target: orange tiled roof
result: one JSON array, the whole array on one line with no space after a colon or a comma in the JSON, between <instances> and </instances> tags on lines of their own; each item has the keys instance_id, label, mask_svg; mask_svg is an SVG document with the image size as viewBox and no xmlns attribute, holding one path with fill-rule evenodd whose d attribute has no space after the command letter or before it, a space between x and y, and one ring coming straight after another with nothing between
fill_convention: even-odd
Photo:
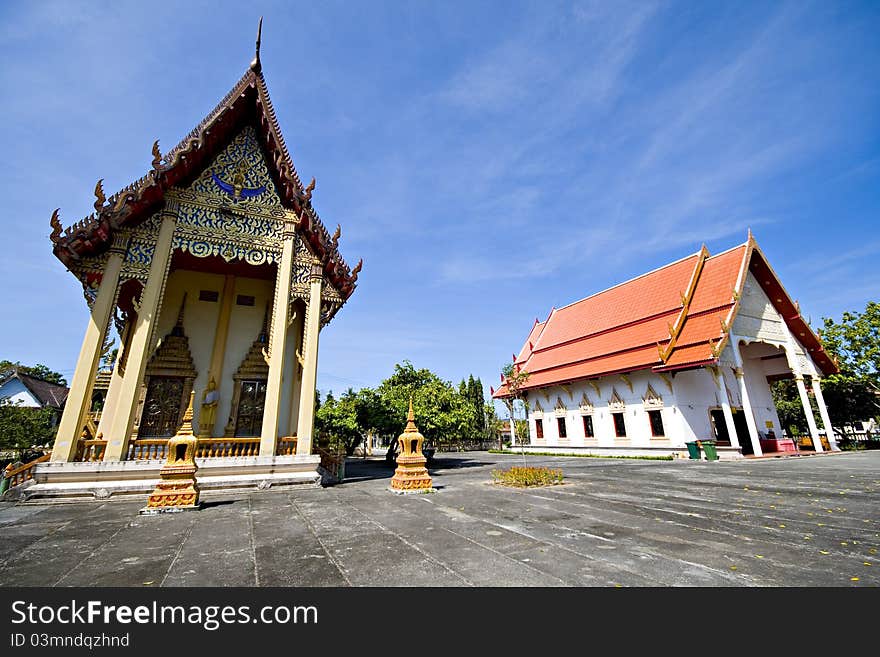
<instances>
[{"instance_id":1,"label":"orange tiled roof","mask_svg":"<svg viewBox=\"0 0 880 657\"><path fill-rule=\"evenodd\" d=\"M705 248L699 252L560 309L554 309L545 322L536 322L514 363L530 374L525 388L534 388L611 374L647 369L666 371L715 363L727 339L747 267L762 275L778 310L824 371L829 374L836 369L822 349L819 340L795 311L796 306L784 291L751 236L748 242L712 257ZM503 384L494 397L502 397L508 394L507 386Z\"/></svg>"}]
</instances>

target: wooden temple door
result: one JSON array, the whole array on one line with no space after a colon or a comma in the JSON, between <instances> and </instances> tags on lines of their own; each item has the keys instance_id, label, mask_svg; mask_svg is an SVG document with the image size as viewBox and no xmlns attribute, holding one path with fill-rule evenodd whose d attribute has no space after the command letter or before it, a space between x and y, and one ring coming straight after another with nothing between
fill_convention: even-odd
<instances>
[{"instance_id":1,"label":"wooden temple door","mask_svg":"<svg viewBox=\"0 0 880 657\"><path fill-rule=\"evenodd\" d=\"M242 380L235 431L235 437L248 437L259 436L261 432L267 384L267 380Z\"/></svg>"},{"instance_id":2,"label":"wooden temple door","mask_svg":"<svg viewBox=\"0 0 880 657\"><path fill-rule=\"evenodd\" d=\"M185 381L183 377L167 377L155 376L150 378L138 432L139 438L164 438L174 436L179 428L181 417L181 400L184 394L184 387Z\"/></svg>"}]
</instances>

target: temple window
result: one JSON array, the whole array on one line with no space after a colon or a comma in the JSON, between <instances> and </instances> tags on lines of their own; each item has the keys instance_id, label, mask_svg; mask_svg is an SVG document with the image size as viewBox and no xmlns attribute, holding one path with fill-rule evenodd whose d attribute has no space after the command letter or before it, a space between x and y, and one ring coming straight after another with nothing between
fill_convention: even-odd
<instances>
[{"instance_id":1,"label":"temple window","mask_svg":"<svg viewBox=\"0 0 880 657\"><path fill-rule=\"evenodd\" d=\"M663 437L665 434L661 412L660 410L650 410L648 413L652 436L657 437Z\"/></svg>"},{"instance_id":2,"label":"temple window","mask_svg":"<svg viewBox=\"0 0 880 657\"><path fill-rule=\"evenodd\" d=\"M180 425L181 413L180 407L183 394L185 381L183 377L171 377L153 376L149 382L138 433L139 438L165 438L175 435Z\"/></svg>"},{"instance_id":3,"label":"temple window","mask_svg":"<svg viewBox=\"0 0 880 657\"><path fill-rule=\"evenodd\" d=\"M543 423L542 419L535 419L536 434L537 439L543 439L544 437Z\"/></svg>"},{"instance_id":4,"label":"temple window","mask_svg":"<svg viewBox=\"0 0 880 657\"><path fill-rule=\"evenodd\" d=\"M217 302L219 298L219 292L210 290L200 290L199 295L199 301L213 302Z\"/></svg>"},{"instance_id":5,"label":"temple window","mask_svg":"<svg viewBox=\"0 0 880 657\"><path fill-rule=\"evenodd\" d=\"M259 436L261 432L267 383L266 380L242 380L241 384L235 432L235 437L246 437Z\"/></svg>"},{"instance_id":6,"label":"temple window","mask_svg":"<svg viewBox=\"0 0 880 657\"><path fill-rule=\"evenodd\" d=\"M237 295L236 300L236 305L243 306L255 306L255 297L250 295Z\"/></svg>"},{"instance_id":7,"label":"temple window","mask_svg":"<svg viewBox=\"0 0 880 657\"><path fill-rule=\"evenodd\" d=\"M583 421L584 433L585 438L593 438L594 436L593 420L591 414L582 416Z\"/></svg>"},{"instance_id":8,"label":"temple window","mask_svg":"<svg viewBox=\"0 0 880 657\"><path fill-rule=\"evenodd\" d=\"M558 434L560 438L566 438L567 436L566 422L565 417L557 417Z\"/></svg>"},{"instance_id":9,"label":"temple window","mask_svg":"<svg viewBox=\"0 0 880 657\"><path fill-rule=\"evenodd\" d=\"M626 437L626 429L624 416L624 412L616 412L611 414L614 422L615 436L617 437Z\"/></svg>"}]
</instances>

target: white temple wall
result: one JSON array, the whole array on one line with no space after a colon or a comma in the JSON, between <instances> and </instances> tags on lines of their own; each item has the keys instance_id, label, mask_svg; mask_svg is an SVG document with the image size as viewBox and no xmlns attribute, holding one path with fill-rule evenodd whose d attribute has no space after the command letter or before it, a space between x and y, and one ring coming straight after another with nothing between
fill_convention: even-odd
<instances>
[{"instance_id":1,"label":"white temple wall","mask_svg":"<svg viewBox=\"0 0 880 657\"><path fill-rule=\"evenodd\" d=\"M781 426L767 379L767 371L770 366L758 359L744 359L743 364L744 375L755 421L759 434L765 435L772 429L777 437L781 437Z\"/></svg>"},{"instance_id":2,"label":"white temple wall","mask_svg":"<svg viewBox=\"0 0 880 657\"><path fill-rule=\"evenodd\" d=\"M674 396L663 377L652 372L637 372L625 376L629 383L616 374L587 382L576 382L566 386L554 386L529 392L529 416L530 444L549 446L611 446L618 445L639 446L683 444L680 415L675 406ZM623 409L627 437L616 438L612 413L618 411L609 405L615 392L624 405ZM662 438L652 436L648 410L660 410L665 434ZM662 406L646 408L644 399L647 394L649 384L662 401ZM585 413L592 415L594 437L586 439L582 417ZM567 439L560 439L557 420L561 415L566 419ZM544 440L537 439L536 422L539 418L543 420ZM580 407L585 397L592 410L587 413ZM559 401L565 406L564 414L557 413L556 408Z\"/></svg>"},{"instance_id":3,"label":"white temple wall","mask_svg":"<svg viewBox=\"0 0 880 657\"><path fill-rule=\"evenodd\" d=\"M699 369L680 371L676 373L673 382L681 418L683 439L677 444L683 445L690 441L712 439L714 434L711 426L710 411L715 408L721 408L721 401L717 393L717 386L711 373L703 368Z\"/></svg>"}]
</instances>

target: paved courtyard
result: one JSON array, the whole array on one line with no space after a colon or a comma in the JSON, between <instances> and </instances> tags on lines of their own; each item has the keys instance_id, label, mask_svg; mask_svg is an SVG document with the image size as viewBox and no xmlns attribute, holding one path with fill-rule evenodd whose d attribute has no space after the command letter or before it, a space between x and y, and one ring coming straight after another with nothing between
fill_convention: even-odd
<instances>
[{"instance_id":1,"label":"paved courtyard","mask_svg":"<svg viewBox=\"0 0 880 657\"><path fill-rule=\"evenodd\" d=\"M877 586L880 582L880 451L734 462L700 462L528 456L529 464L563 468L565 485L525 490L492 485L491 469L521 463L521 456L471 452L439 455L431 470L438 493L397 497L386 490L393 471L381 461L349 459L345 484L321 489L206 495L203 511L138 517L143 499L58 504L0 503L0 585L97 586L746 586Z\"/></svg>"}]
</instances>

